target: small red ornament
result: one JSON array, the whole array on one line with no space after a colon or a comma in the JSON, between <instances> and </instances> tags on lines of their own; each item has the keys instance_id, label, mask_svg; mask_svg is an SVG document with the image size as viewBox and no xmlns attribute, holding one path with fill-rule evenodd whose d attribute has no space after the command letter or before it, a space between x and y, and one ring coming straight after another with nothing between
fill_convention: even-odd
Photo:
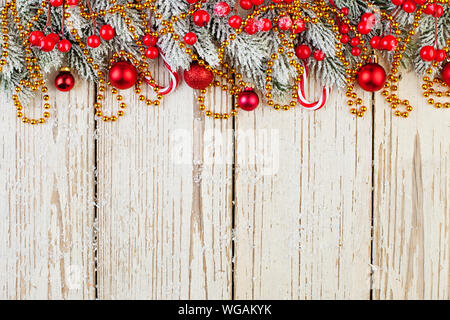
<instances>
[{"instance_id":1,"label":"small red ornament","mask_svg":"<svg viewBox=\"0 0 450 320\"><path fill-rule=\"evenodd\" d=\"M193 21L196 26L202 27L206 26L209 22L210 20L210 16L208 12L204 10L197 10L193 15Z\"/></svg>"},{"instance_id":2,"label":"small red ornament","mask_svg":"<svg viewBox=\"0 0 450 320\"><path fill-rule=\"evenodd\" d=\"M50 0L50 4L54 7L58 7L62 5L63 4L63 0Z\"/></svg>"},{"instance_id":3,"label":"small red ornament","mask_svg":"<svg viewBox=\"0 0 450 320\"><path fill-rule=\"evenodd\" d=\"M373 92L378 91L382 89L386 81L387 76L385 71L383 67L376 63L369 63L360 68L358 73L357 80L358 83L361 88L366 91Z\"/></svg>"},{"instance_id":4,"label":"small red ornament","mask_svg":"<svg viewBox=\"0 0 450 320\"><path fill-rule=\"evenodd\" d=\"M255 93L253 89L249 88L247 88L247 89L239 94L238 99L238 104L241 109L245 111L252 111L256 109L258 107L259 103L259 98L257 94Z\"/></svg>"},{"instance_id":5,"label":"small red ornament","mask_svg":"<svg viewBox=\"0 0 450 320\"><path fill-rule=\"evenodd\" d=\"M444 82L449 86L450 86L450 63L447 63L443 68L441 73L441 77Z\"/></svg>"},{"instance_id":6,"label":"small red ornament","mask_svg":"<svg viewBox=\"0 0 450 320\"><path fill-rule=\"evenodd\" d=\"M158 38L150 34L147 34L143 37L142 42L147 46L156 46L157 42L158 42Z\"/></svg>"},{"instance_id":7,"label":"small red ornament","mask_svg":"<svg viewBox=\"0 0 450 320\"><path fill-rule=\"evenodd\" d=\"M63 53L69 52L71 48L71 44L69 40L65 39L64 39L60 41L57 46L59 51Z\"/></svg>"},{"instance_id":8,"label":"small red ornament","mask_svg":"<svg viewBox=\"0 0 450 320\"><path fill-rule=\"evenodd\" d=\"M129 62L125 61L115 63L110 69L109 74L109 81L111 82L112 86L118 89L122 89L123 90L128 89L135 85L138 77L138 73L135 67Z\"/></svg>"},{"instance_id":9,"label":"small red ornament","mask_svg":"<svg viewBox=\"0 0 450 320\"><path fill-rule=\"evenodd\" d=\"M197 41L197 36L196 34L192 32L188 32L184 37L184 40L186 44L190 45L194 45Z\"/></svg>"},{"instance_id":10,"label":"small red ornament","mask_svg":"<svg viewBox=\"0 0 450 320\"><path fill-rule=\"evenodd\" d=\"M100 35L103 40L107 41L111 40L115 37L116 33L114 28L110 25L107 24L107 25L102 26L100 29Z\"/></svg>"},{"instance_id":11,"label":"small red ornament","mask_svg":"<svg viewBox=\"0 0 450 320\"><path fill-rule=\"evenodd\" d=\"M71 90L74 86L75 84L75 80L73 76L70 71L70 68L64 67L66 68L61 68L60 72L55 79L55 85L58 90L63 92L67 92Z\"/></svg>"},{"instance_id":12,"label":"small red ornament","mask_svg":"<svg viewBox=\"0 0 450 320\"><path fill-rule=\"evenodd\" d=\"M89 47L96 48L99 46L100 46L101 42L100 37L96 35L92 35L87 38L87 44Z\"/></svg>"},{"instance_id":13,"label":"small red ornament","mask_svg":"<svg viewBox=\"0 0 450 320\"><path fill-rule=\"evenodd\" d=\"M434 60L436 55L436 51L434 47L432 46L424 46L420 51L420 56L422 59L423 60L429 62Z\"/></svg>"},{"instance_id":14,"label":"small red ornament","mask_svg":"<svg viewBox=\"0 0 450 320\"><path fill-rule=\"evenodd\" d=\"M189 70L184 70L184 78L189 87L200 90L207 88L212 82L214 78L212 71L206 69L205 67L201 66L197 63L192 63Z\"/></svg>"},{"instance_id":15,"label":"small red ornament","mask_svg":"<svg viewBox=\"0 0 450 320\"><path fill-rule=\"evenodd\" d=\"M241 26L242 22L242 18L240 16L234 15L229 18L228 23L231 28L237 29Z\"/></svg>"},{"instance_id":16,"label":"small red ornament","mask_svg":"<svg viewBox=\"0 0 450 320\"><path fill-rule=\"evenodd\" d=\"M295 49L295 53L298 58L303 60L308 59L311 55L311 50L309 47L309 46L301 44L302 45L298 45Z\"/></svg>"},{"instance_id":17,"label":"small red ornament","mask_svg":"<svg viewBox=\"0 0 450 320\"><path fill-rule=\"evenodd\" d=\"M51 37L47 36L44 36L40 41L40 46L41 50L45 52L49 52L53 50L56 44Z\"/></svg>"},{"instance_id":18,"label":"small red ornament","mask_svg":"<svg viewBox=\"0 0 450 320\"><path fill-rule=\"evenodd\" d=\"M29 42L34 46L40 46L40 42L44 36L45 36L43 32L39 31L32 31L29 38Z\"/></svg>"},{"instance_id":19,"label":"small red ornament","mask_svg":"<svg viewBox=\"0 0 450 320\"><path fill-rule=\"evenodd\" d=\"M148 47L145 54L146 54L147 58L152 59L152 60L157 58L159 56L159 52L157 48L155 47Z\"/></svg>"}]
</instances>

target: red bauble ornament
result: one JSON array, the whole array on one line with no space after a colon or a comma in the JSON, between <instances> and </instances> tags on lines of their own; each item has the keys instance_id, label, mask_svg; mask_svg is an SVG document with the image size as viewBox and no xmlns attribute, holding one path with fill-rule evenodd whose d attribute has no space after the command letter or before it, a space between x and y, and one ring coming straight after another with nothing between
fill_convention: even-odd
<instances>
[{"instance_id":1,"label":"red bauble ornament","mask_svg":"<svg viewBox=\"0 0 450 320\"><path fill-rule=\"evenodd\" d=\"M142 42L147 46L156 46L157 42L158 42L158 38L150 34L147 34L143 37Z\"/></svg>"},{"instance_id":2,"label":"red bauble ornament","mask_svg":"<svg viewBox=\"0 0 450 320\"><path fill-rule=\"evenodd\" d=\"M193 15L193 20L194 24L200 27L206 26L209 22L210 20L210 16L208 12L204 10L197 10Z\"/></svg>"},{"instance_id":3,"label":"red bauble ornament","mask_svg":"<svg viewBox=\"0 0 450 320\"><path fill-rule=\"evenodd\" d=\"M423 60L429 62L434 60L436 55L436 51L434 47L432 46L424 46L420 51L420 56L422 59Z\"/></svg>"},{"instance_id":4,"label":"red bauble ornament","mask_svg":"<svg viewBox=\"0 0 450 320\"><path fill-rule=\"evenodd\" d=\"M63 4L63 0L50 0L50 4L54 7L58 7L62 5Z\"/></svg>"},{"instance_id":5,"label":"red bauble ornament","mask_svg":"<svg viewBox=\"0 0 450 320\"><path fill-rule=\"evenodd\" d=\"M101 45L101 40L99 36L95 35L92 35L87 38L87 43L89 47L96 48Z\"/></svg>"},{"instance_id":6,"label":"red bauble ornament","mask_svg":"<svg viewBox=\"0 0 450 320\"><path fill-rule=\"evenodd\" d=\"M373 92L381 90L384 86L387 77L386 72L383 67L376 63L370 63L365 65L359 70L357 78L358 83L361 88L366 91Z\"/></svg>"},{"instance_id":7,"label":"red bauble ornament","mask_svg":"<svg viewBox=\"0 0 450 320\"><path fill-rule=\"evenodd\" d=\"M114 28L110 25L105 25L100 28L100 35L102 39L107 41L111 40L115 37L116 33Z\"/></svg>"},{"instance_id":8,"label":"red bauble ornament","mask_svg":"<svg viewBox=\"0 0 450 320\"><path fill-rule=\"evenodd\" d=\"M295 53L298 58L303 60L308 59L311 55L311 50L309 47L309 46L301 44L302 45L298 45L295 49Z\"/></svg>"},{"instance_id":9,"label":"red bauble ornament","mask_svg":"<svg viewBox=\"0 0 450 320\"><path fill-rule=\"evenodd\" d=\"M52 38L48 36L44 36L40 41L40 46L41 50L45 52L49 52L53 50L56 44Z\"/></svg>"},{"instance_id":10,"label":"red bauble ornament","mask_svg":"<svg viewBox=\"0 0 450 320\"><path fill-rule=\"evenodd\" d=\"M145 53L147 57L147 58L152 59L152 60L157 58L159 56L159 52L157 48L155 47L148 47Z\"/></svg>"},{"instance_id":11,"label":"red bauble ornament","mask_svg":"<svg viewBox=\"0 0 450 320\"><path fill-rule=\"evenodd\" d=\"M129 62L125 61L115 63L110 69L109 74L109 81L111 82L112 86L118 89L122 89L123 90L128 89L135 85L138 77L138 73L135 67Z\"/></svg>"},{"instance_id":12,"label":"red bauble ornament","mask_svg":"<svg viewBox=\"0 0 450 320\"><path fill-rule=\"evenodd\" d=\"M201 66L197 63L192 63L189 70L184 70L184 78L189 87L201 90L206 88L210 85L214 78L212 71L207 70L205 67Z\"/></svg>"},{"instance_id":13,"label":"red bauble ornament","mask_svg":"<svg viewBox=\"0 0 450 320\"><path fill-rule=\"evenodd\" d=\"M256 109L258 107L259 103L259 98L257 94L252 90L254 89L246 89L246 90L240 93L238 97L238 104L241 109L247 111L252 111Z\"/></svg>"},{"instance_id":14,"label":"red bauble ornament","mask_svg":"<svg viewBox=\"0 0 450 320\"><path fill-rule=\"evenodd\" d=\"M443 68L441 73L441 77L444 82L449 86L450 86L450 63L447 63Z\"/></svg>"},{"instance_id":15,"label":"red bauble ornament","mask_svg":"<svg viewBox=\"0 0 450 320\"><path fill-rule=\"evenodd\" d=\"M32 31L29 38L29 42L34 46L40 46L40 42L44 36L45 36L43 32L39 31Z\"/></svg>"},{"instance_id":16,"label":"red bauble ornament","mask_svg":"<svg viewBox=\"0 0 450 320\"><path fill-rule=\"evenodd\" d=\"M194 45L197 41L197 36L196 34L192 32L188 32L184 37L184 40L186 44L190 45Z\"/></svg>"},{"instance_id":17,"label":"red bauble ornament","mask_svg":"<svg viewBox=\"0 0 450 320\"><path fill-rule=\"evenodd\" d=\"M242 18L240 16L234 15L229 18L228 23L232 28L237 29L241 26L242 22Z\"/></svg>"},{"instance_id":18,"label":"red bauble ornament","mask_svg":"<svg viewBox=\"0 0 450 320\"><path fill-rule=\"evenodd\" d=\"M64 39L60 41L57 46L59 51L63 53L64 53L68 52L71 48L71 44L69 40L65 39Z\"/></svg>"},{"instance_id":19,"label":"red bauble ornament","mask_svg":"<svg viewBox=\"0 0 450 320\"><path fill-rule=\"evenodd\" d=\"M55 79L55 85L58 90L63 92L67 92L71 90L74 86L75 84L75 80L72 74L71 73L69 68L61 68L60 72Z\"/></svg>"}]
</instances>

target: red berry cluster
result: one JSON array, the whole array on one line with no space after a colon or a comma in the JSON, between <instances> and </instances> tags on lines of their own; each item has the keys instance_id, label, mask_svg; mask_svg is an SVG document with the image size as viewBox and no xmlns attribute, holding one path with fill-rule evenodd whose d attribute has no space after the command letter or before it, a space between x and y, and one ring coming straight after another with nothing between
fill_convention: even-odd
<instances>
[{"instance_id":1,"label":"red berry cluster","mask_svg":"<svg viewBox=\"0 0 450 320\"><path fill-rule=\"evenodd\" d=\"M147 48L145 54L149 59L156 59L159 55L159 51L156 47L157 41L158 43L158 38L150 34L145 34L142 40L142 42Z\"/></svg>"},{"instance_id":2,"label":"red berry cluster","mask_svg":"<svg viewBox=\"0 0 450 320\"><path fill-rule=\"evenodd\" d=\"M432 46L424 46L420 51L420 57L425 61L429 62L434 61L441 62L445 60L447 55L445 51L444 50L436 49Z\"/></svg>"},{"instance_id":3,"label":"red berry cluster","mask_svg":"<svg viewBox=\"0 0 450 320\"><path fill-rule=\"evenodd\" d=\"M412 13L416 11L418 7L420 7L424 5L427 4L427 5L424 11L427 14L432 15L436 17L440 17L444 13L444 9L441 5L433 3L426 4L429 0L391 0L394 5L401 7L401 9L407 13Z\"/></svg>"},{"instance_id":4,"label":"red berry cluster","mask_svg":"<svg viewBox=\"0 0 450 320\"><path fill-rule=\"evenodd\" d=\"M52 51L56 47L60 52L65 53L71 50L71 42L63 37L61 40L59 35L53 32L46 35L41 31L34 31L30 33L29 41L31 45L40 48L43 52L48 52ZM92 35L87 38L87 43L90 47L94 48L98 47L101 43L101 39L108 41L113 39L116 34L115 29L109 25L105 25L100 28L100 37L97 35ZM50 5L53 7L59 7L65 4L71 6L75 6L79 4L79 0L50 0ZM61 24L61 30L65 29L64 28L64 20ZM49 17L51 17L50 12L49 13Z\"/></svg>"}]
</instances>

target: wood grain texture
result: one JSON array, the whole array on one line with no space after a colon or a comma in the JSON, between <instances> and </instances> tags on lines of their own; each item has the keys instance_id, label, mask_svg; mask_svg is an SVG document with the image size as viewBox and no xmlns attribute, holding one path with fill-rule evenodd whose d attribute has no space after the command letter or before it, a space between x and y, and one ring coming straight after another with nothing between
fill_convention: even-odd
<instances>
[{"instance_id":1,"label":"wood grain texture","mask_svg":"<svg viewBox=\"0 0 450 320\"><path fill-rule=\"evenodd\" d=\"M370 115L363 119L354 119L350 114L340 93L334 93L323 111L314 113L302 110L284 112L265 107L253 113L241 114L237 121L236 221L236 267L235 277L236 299L368 299L370 295L371 203L372 153L372 121ZM312 88L313 94L321 90ZM370 101L370 96L365 96L366 101Z\"/></svg>"},{"instance_id":2,"label":"wood grain texture","mask_svg":"<svg viewBox=\"0 0 450 320\"><path fill-rule=\"evenodd\" d=\"M408 98L415 109L408 120L398 119L381 99L377 100L376 110L375 133L374 244L374 297L378 299L449 299L450 273L450 234L449 230L450 216L450 115L447 110L437 110L427 104L420 94L421 90L419 81L414 74L406 74L400 82L400 97Z\"/></svg>"},{"instance_id":3,"label":"wood grain texture","mask_svg":"<svg viewBox=\"0 0 450 320\"><path fill-rule=\"evenodd\" d=\"M50 89L51 104L57 108L52 111L53 118L46 125L35 127L24 125L16 119L13 105L2 93L0 101L5 110L1 113L0 186L0 299L91 299L95 296L93 232L94 216L94 170L94 132L92 108L94 90L85 83L79 82L75 90L67 94L57 93L56 89ZM41 114L41 102L37 99L34 106L24 108L27 114Z\"/></svg>"},{"instance_id":4,"label":"wood grain texture","mask_svg":"<svg viewBox=\"0 0 450 320\"><path fill-rule=\"evenodd\" d=\"M131 93L126 95L126 100L131 101L127 116L116 124L99 124L98 156L99 167L98 190L99 204L98 212L99 224L99 297L103 299L200 299L231 299L231 202L233 137L224 134L231 126L232 122L203 121L198 112L193 90L183 84L176 92L166 98L160 107L148 107L138 103ZM209 96L218 107L227 105L226 97L214 92ZM167 82L160 69L157 78Z\"/></svg>"}]
</instances>

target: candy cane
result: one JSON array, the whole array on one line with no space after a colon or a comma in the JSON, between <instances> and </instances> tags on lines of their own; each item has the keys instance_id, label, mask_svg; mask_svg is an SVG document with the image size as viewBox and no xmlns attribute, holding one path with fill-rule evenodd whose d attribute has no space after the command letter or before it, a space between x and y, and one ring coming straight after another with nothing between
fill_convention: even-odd
<instances>
[{"instance_id":1,"label":"candy cane","mask_svg":"<svg viewBox=\"0 0 450 320\"><path fill-rule=\"evenodd\" d=\"M155 88L159 88L160 89L158 93L162 95L166 95L170 94L175 91L179 83L179 76L177 72L172 70L174 69L169 65L169 64L166 59L165 56L159 47L158 49L163 60L164 64L170 75L170 82L168 86L164 87L163 87L159 85L150 83L150 79L146 77L145 80L149 85Z\"/></svg>"},{"instance_id":2,"label":"candy cane","mask_svg":"<svg viewBox=\"0 0 450 320\"><path fill-rule=\"evenodd\" d=\"M322 91L322 94L319 100L315 102L312 102L308 101L305 97L305 84L307 79L308 73L308 69L305 65L305 71L303 74L302 79L299 84L298 96L298 102L306 109L314 111L318 110L324 107L327 101L331 91L332 90L328 87L324 87Z\"/></svg>"}]
</instances>

